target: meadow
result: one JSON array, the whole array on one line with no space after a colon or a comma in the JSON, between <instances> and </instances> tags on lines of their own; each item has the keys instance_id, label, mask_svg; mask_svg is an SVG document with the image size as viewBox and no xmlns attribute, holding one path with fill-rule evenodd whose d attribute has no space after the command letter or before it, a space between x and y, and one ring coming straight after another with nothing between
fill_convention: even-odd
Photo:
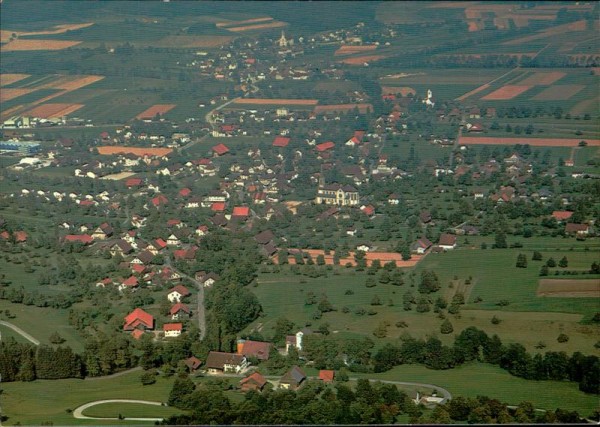
<instances>
[{"instance_id":1,"label":"meadow","mask_svg":"<svg viewBox=\"0 0 600 427\"><path fill-rule=\"evenodd\" d=\"M161 417L166 418L181 413L181 411L176 408L163 406L159 406L131 403L106 403L91 407L82 412L84 416L104 418L118 418L119 416L128 417L159 418Z\"/></svg>"}]
</instances>

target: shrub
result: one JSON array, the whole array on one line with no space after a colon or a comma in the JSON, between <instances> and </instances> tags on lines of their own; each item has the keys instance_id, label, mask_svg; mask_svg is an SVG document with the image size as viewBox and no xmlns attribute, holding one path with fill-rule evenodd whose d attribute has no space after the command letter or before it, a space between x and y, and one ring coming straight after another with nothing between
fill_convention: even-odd
<instances>
[{"instance_id":1,"label":"shrub","mask_svg":"<svg viewBox=\"0 0 600 427\"><path fill-rule=\"evenodd\" d=\"M498 318L498 317L494 315L491 320L491 323L495 325L499 324L501 321L502 320Z\"/></svg>"},{"instance_id":2,"label":"shrub","mask_svg":"<svg viewBox=\"0 0 600 427\"><path fill-rule=\"evenodd\" d=\"M563 333L562 333L557 337L557 341L560 343L565 343L569 341L569 336Z\"/></svg>"},{"instance_id":3,"label":"shrub","mask_svg":"<svg viewBox=\"0 0 600 427\"><path fill-rule=\"evenodd\" d=\"M444 334L449 334L453 332L453 327L450 321L446 319L441 325L440 330L441 333Z\"/></svg>"},{"instance_id":4,"label":"shrub","mask_svg":"<svg viewBox=\"0 0 600 427\"><path fill-rule=\"evenodd\" d=\"M156 381L156 373L152 371L151 371L143 373L140 378L142 385L150 385L155 383Z\"/></svg>"}]
</instances>

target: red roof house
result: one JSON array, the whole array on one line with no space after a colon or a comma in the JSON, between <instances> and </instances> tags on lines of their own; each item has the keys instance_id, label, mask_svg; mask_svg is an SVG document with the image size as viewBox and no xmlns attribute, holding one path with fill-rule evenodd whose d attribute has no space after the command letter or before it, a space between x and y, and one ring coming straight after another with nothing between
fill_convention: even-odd
<instances>
[{"instance_id":1,"label":"red roof house","mask_svg":"<svg viewBox=\"0 0 600 427\"><path fill-rule=\"evenodd\" d=\"M160 194L159 195L151 199L152 204L156 207L163 205L166 205L168 202L168 200L164 195Z\"/></svg>"},{"instance_id":2,"label":"red roof house","mask_svg":"<svg viewBox=\"0 0 600 427\"><path fill-rule=\"evenodd\" d=\"M319 379L325 382L331 382L334 380L335 372L334 370L320 370L319 373Z\"/></svg>"},{"instance_id":3,"label":"red roof house","mask_svg":"<svg viewBox=\"0 0 600 427\"><path fill-rule=\"evenodd\" d=\"M573 212L569 211L553 211L552 216L554 218L558 221L563 221L569 219L573 214Z\"/></svg>"},{"instance_id":4,"label":"red roof house","mask_svg":"<svg viewBox=\"0 0 600 427\"><path fill-rule=\"evenodd\" d=\"M125 185L129 188L133 187L137 187L141 186L142 182L142 179L140 178L130 178L125 181Z\"/></svg>"},{"instance_id":5,"label":"red roof house","mask_svg":"<svg viewBox=\"0 0 600 427\"><path fill-rule=\"evenodd\" d=\"M211 206L211 210L214 212L223 212L225 208L225 202L213 202Z\"/></svg>"},{"instance_id":6,"label":"red roof house","mask_svg":"<svg viewBox=\"0 0 600 427\"><path fill-rule=\"evenodd\" d=\"M237 217L241 218L244 217L248 217L250 213L250 211L249 207L245 206L237 206L239 207L234 207L232 215L233 217Z\"/></svg>"},{"instance_id":7,"label":"red roof house","mask_svg":"<svg viewBox=\"0 0 600 427\"><path fill-rule=\"evenodd\" d=\"M316 147L317 151L322 152L326 151L330 149L334 148L335 145L334 142L330 141L320 144L316 145Z\"/></svg>"},{"instance_id":8,"label":"red roof house","mask_svg":"<svg viewBox=\"0 0 600 427\"><path fill-rule=\"evenodd\" d=\"M154 317L140 308L137 308L125 317L124 331L132 331L136 329L154 329Z\"/></svg>"},{"instance_id":9,"label":"red roof house","mask_svg":"<svg viewBox=\"0 0 600 427\"><path fill-rule=\"evenodd\" d=\"M14 234L14 238L16 243L22 243L27 241L28 237L27 233L24 231L17 231L12 234Z\"/></svg>"},{"instance_id":10,"label":"red roof house","mask_svg":"<svg viewBox=\"0 0 600 427\"><path fill-rule=\"evenodd\" d=\"M260 360L268 360L270 351L271 343L248 340L244 340L240 339L237 343L237 354L243 355L247 357L255 357Z\"/></svg>"},{"instance_id":11,"label":"red roof house","mask_svg":"<svg viewBox=\"0 0 600 427\"><path fill-rule=\"evenodd\" d=\"M213 152L217 155L220 156L225 154L229 152L229 148L223 144L222 143L212 147Z\"/></svg>"},{"instance_id":12,"label":"red roof house","mask_svg":"<svg viewBox=\"0 0 600 427\"><path fill-rule=\"evenodd\" d=\"M187 188L184 188L179 191L180 196L184 197L188 197L191 193L191 189Z\"/></svg>"},{"instance_id":13,"label":"red roof house","mask_svg":"<svg viewBox=\"0 0 600 427\"><path fill-rule=\"evenodd\" d=\"M137 329L133 330L132 334L131 334L134 339L139 340L142 335L144 334L144 330L140 329Z\"/></svg>"},{"instance_id":14,"label":"red roof house","mask_svg":"<svg viewBox=\"0 0 600 427\"><path fill-rule=\"evenodd\" d=\"M272 144L273 146L278 147L286 147L289 143L290 142L290 138L289 137L277 136L274 140Z\"/></svg>"},{"instance_id":15,"label":"red roof house","mask_svg":"<svg viewBox=\"0 0 600 427\"><path fill-rule=\"evenodd\" d=\"M93 240L92 236L84 234L80 235L66 235L64 239L67 242L75 243L75 242L84 244L85 245L92 244Z\"/></svg>"},{"instance_id":16,"label":"red roof house","mask_svg":"<svg viewBox=\"0 0 600 427\"><path fill-rule=\"evenodd\" d=\"M194 356L192 356L184 360L185 365L192 371L193 371L197 370L201 365L202 361Z\"/></svg>"},{"instance_id":17,"label":"red roof house","mask_svg":"<svg viewBox=\"0 0 600 427\"><path fill-rule=\"evenodd\" d=\"M240 387L242 392L246 392L252 390L257 391L261 391L264 387L268 381L259 373L254 371L254 373L245 378L240 381Z\"/></svg>"},{"instance_id":18,"label":"red roof house","mask_svg":"<svg viewBox=\"0 0 600 427\"><path fill-rule=\"evenodd\" d=\"M122 281L122 285L129 288L133 288L138 286L138 279L134 276L130 276L130 277Z\"/></svg>"},{"instance_id":19,"label":"red roof house","mask_svg":"<svg viewBox=\"0 0 600 427\"><path fill-rule=\"evenodd\" d=\"M175 337L181 335L183 328L183 324L181 323L167 323L163 325L163 331L165 335L165 337Z\"/></svg>"}]
</instances>

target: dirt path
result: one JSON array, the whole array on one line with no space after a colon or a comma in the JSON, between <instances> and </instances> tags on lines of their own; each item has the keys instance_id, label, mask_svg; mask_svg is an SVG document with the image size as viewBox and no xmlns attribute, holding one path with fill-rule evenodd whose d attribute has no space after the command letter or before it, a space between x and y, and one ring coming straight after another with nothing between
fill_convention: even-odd
<instances>
[{"instance_id":1,"label":"dirt path","mask_svg":"<svg viewBox=\"0 0 600 427\"><path fill-rule=\"evenodd\" d=\"M112 379L134 372L143 370L141 366L139 366L123 371L109 375L94 377L85 377L84 380L91 380L89 381L96 380Z\"/></svg>"},{"instance_id":2,"label":"dirt path","mask_svg":"<svg viewBox=\"0 0 600 427\"><path fill-rule=\"evenodd\" d=\"M102 420L114 420L133 421L137 421L160 422L164 420L163 418L124 418L120 419L116 417L91 417L83 415L83 411L91 407L102 404L111 403L133 403L150 405L157 406L167 406L161 402L127 399L108 399L106 400L101 400L90 402L80 406L73 411L74 418L79 419Z\"/></svg>"},{"instance_id":3,"label":"dirt path","mask_svg":"<svg viewBox=\"0 0 600 427\"><path fill-rule=\"evenodd\" d=\"M40 344L40 341L35 338L17 326L11 323L4 321L0 321L0 325L3 325L11 329L32 343L37 346Z\"/></svg>"}]
</instances>

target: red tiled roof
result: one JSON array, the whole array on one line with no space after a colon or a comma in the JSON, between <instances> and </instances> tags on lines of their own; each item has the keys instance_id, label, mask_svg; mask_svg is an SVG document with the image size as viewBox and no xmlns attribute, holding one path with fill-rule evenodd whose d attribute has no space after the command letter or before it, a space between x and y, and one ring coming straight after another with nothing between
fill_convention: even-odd
<instances>
[{"instance_id":1,"label":"red tiled roof","mask_svg":"<svg viewBox=\"0 0 600 427\"><path fill-rule=\"evenodd\" d=\"M241 207L234 207L233 211L232 216L245 217L249 215L249 211L250 211L249 207L243 206L239 206Z\"/></svg>"},{"instance_id":2,"label":"red tiled roof","mask_svg":"<svg viewBox=\"0 0 600 427\"><path fill-rule=\"evenodd\" d=\"M223 144L222 143L212 147L212 150L218 155L222 155L227 153L228 151L229 153L229 148Z\"/></svg>"},{"instance_id":3,"label":"red tiled roof","mask_svg":"<svg viewBox=\"0 0 600 427\"><path fill-rule=\"evenodd\" d=\"M260 360L268 360L271 344L272 343L247 340L242 343L238 343L238 354L241 354L247 357L255 357Z\"/></svg>"},{"instance_id":4,"label":"red tiled roof","mask_svg":"<svg viewBox=\"0 0 600 427\"><path fill-rule=\"evenodd\" d=\"M138 264L133 264L132 267L131 267L134 272L139 274L144 272L146 268L144 265Z\"/></svg>"},{"instance_id":5,"label":"red tiled roof","mask_svg":"<svg viewBox=\"0 0 600 427\"><path fill-rule=\"evenodd\" d=\"M167 221L167 225L170 226L174 226L180 224L181 224L181 220L177 219L170 219Z\"/></svg>"},{"instance_id":6,"label":"red tiled roof","mask_svg":"<svg viewBox=\"0 0 600 427\"><path fill-rule=\"evenodd\" d=\"M2 231L4 232L0 233L0 238L5 239L3 240L8 240L10 237L10 235L8 231Z\"/></svg>"},{"instance_id":7,"label":"red tiled roof","mask_svg":"<svg viewBox=\"0 0 600 427\"><path fill-rule=\"evenodd\" d=\"M267 380L260 373L256 372L254 372L254 373L245 378L240 381L240 386L245 384L248 382L252 382L256 384L260 387L262 388L267 382Z\"/></svg>"},{"instance_id":8,"label":"red tiled roof","mask_svg":"<svg viewBox=\"0 0 600 427\"><path fill-rule=\"evenodd\" d=\"M178 285L168 291L169 294L173 292L178 292L181 296L185 296L190 295L190 293L188 289L184 286L182 285Z\"/></svg>"},{"instance_id":9,"label":"red tiled roof","mask_svg":"<svg viewBox=\"0 0 600 427\"><path fill-rule=\"evenodd\" d=\"M214 212L220 212L224 211L225 207L225 203L223 202L213 202L211 206L211 210Z\"/></svg>"},{"instance_id":10,"label":"red tiled roof","mask_svg":"<svg viewBox=\"0 0 600 427\"><path fill-rule=\"evenodd\" d=\"M134 276L130 276L130 277L122 282L123 285L131 287L134 287L138 285L138 279Z\"/></svg>"},{"instance_id":11,"label":"red tiled roof","mask_svg":"<svg viewBox=\"0 0 600 427\"><path fill-rule=\"evenodd\" d=\"M588 225L584 224L568 223L565 228L565 232L569 233L574 232L583 232L588 230Z\"/></svg>"},{"instance_id":12,"label":"red tiled roof","mask_svg":"<svg viewBox=\"0 0 600 427\"><path fill-rule=\"evenodd\" d=\"M192 356L185 360L185 362L186 366L191 369L197 369L202 363L202 361L194 356Z\"/></svg>"},{"instance_id":13,"label":"red tiled roof","mask_svg":"<svg viewBox=\"0 0 600 427\"><path fill-rule=\"evenodd\" d=\"M447 246L452 246L456 244L456 237L457 236L445 233L441 234L439 240L438 244L440 245Z\"/></svg>"},{"instance_id":14,"label":"red tiled roof","mask_svg":"<svg viewBox=\"0 0 600 427\"><path fill-rule=\"evenodd\" d=\"M144 331L140 329L134 329L132 333L132 337L137 340L144 334Z\"/></svg>"},{"instance_id":15,"label":"red tiled roof","mask_svg":"<svg viewBox=\"0 0 600 427\"><path fill-rule=\"evenodd\" d=\"M163 325L163 331L167 332L168 331L182 331L183 325L182 327L182 323L167 323Z\"/></svg>"},{"instance_id":16,"label":"red tiled roof","mask_svg":"<svg viewBox=\"0 0 600 427\"><path fill-rule=\"evenodd\" d=\"M27 241L28 236L26 232L24 231L15 231L14 234L15 242L23 242Z\"/></svg>"},{"instance_id":17,"label":"red tiled roof","mask_svg":"<svg viewBox=\"0 0 600 427\"><path fill-rule=\"evenodd\" d=\"M130 178L126 180L125 185L128 187L140 186L142 183L142 179L140 178Z\"/></svg>"},{"instance_id":18,"label":"red tiled roof","mask_svg":"<svg viewBox=\"0 0 600 427\"><path fill-rule=\"evenodd\" d=\"M568 219L573 215L573 212L569 211L554 211L552 214L552 215L556 220L560 221Z\"/></svg>"},{"instance_id":19,"label":"red tiled roof","mask_svg":"<svg viewBox=\"0 0 600 427\"><path fill-rule=\"evenodd\" d=\"M373 215L375 211L375 208L371 205L370 205L363 207L361 210L363 213L369 216Z\"/></svg>"},{"instance_id":20,"label":"red tiled roof","mask_svg":"<svg viewBox=\"0 0 600 427\"><path fill-rule=\"evenodd\" d=\"M272 144L273 146L280 147L286 147L289 143L290 142L290 138L281 136L277 136L274 140Z\"/></svg>"},{"instance_id":21,"label":"red tiled roof","mask_svg":"<svg viewBox=\"0 0 600 427\"><path fill-rule=\"evenodd\" d=\"M190 195L191 194L191 190L188 188L184 188L180 190L179 193L181 196L186 197Z\"/></svg>"},{"instance_id":22,"label":"red tiled roof","mask_svg":"<svg viewBox=\"0 0 600 427\"><path fill-rule=\"evenodd\" d=\"M325 381L325 382L329 382L333 381L335 373L335 371L331 370L320 370L319 373L319 379Z\"/></svg>"},{"instance_id":23,"label":"red tiled roof","mask_svg":"<svg viewBox=\"0 0 600 427\"><path fill-rule=\"evenodd\" d=\"M166 247L167 245L167 244L162 238L158 238L157 240L156 238L154 242L158 245L158 249L162 249Z\"/></svg>"},{"instance_id":24,"label":"red tiled roof","mask_svg":"<svg viewBox=\"0 0 600 427\"><path fill-rule=\"evenodd\" d=\"M316 145L316 147L317 151L322 152L331 149L335 146L334 142L330 141L324 143Z\"/></svg>"},{"instance_id":25,"label":"red tiled roof","mask_svg":"<svg viewBox=\"0 0 600 427\"><path fill-rule=\"evenodd\" d=\"M128 315L125 318L124 330L131 330L136 328L140 324L150 329L154 327L154 317L140 308L137 308Z\"/></svg>"},{"instance_id":26,"label":"red tiled roof","mask_svg":"<svg viewBox=\"0 0 600 427\"><path fill-rule=\"evenodd\" d=\"M156 206L163 205L167 203L168 203L168 199L163 195L161 194L151 199L153 205Z\"/></svg>"},{"instance_id":27,"label":"red tiled roof","mask_svg":"<svg viewBox=\"0 0 600 427\"><path fill-rule=\"evenodd\" d=\"M64 239L65 241L70 242L78 242L84 244L88 244L92 242L93 242L93 237L89 235L83 234L81 235L66 235Z\"/></svg>"},{"instance_id":28,"label":"red tiled roof","mask_svg":"<svg viewBox=\"0 0 600 427\"><path fill-rule=\"evenodd\" d=\"M170 312L171 315L177 314L179 311L183 311L188 314L190 313L190 311L189 307L185 304L181 303L178 303L171 307Z\"/></svg>"}]
</instances>

